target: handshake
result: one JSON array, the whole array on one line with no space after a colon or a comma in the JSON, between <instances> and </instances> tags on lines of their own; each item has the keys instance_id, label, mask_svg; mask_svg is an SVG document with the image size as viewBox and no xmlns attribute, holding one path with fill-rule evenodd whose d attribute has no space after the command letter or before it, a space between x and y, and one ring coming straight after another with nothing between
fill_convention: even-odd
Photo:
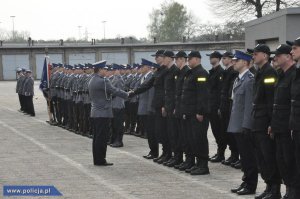
<instances>
[{"instance_id":1,"label":"handshake","mask_svg":"<svg viewBox=\"0 0 300 199\"><path fill-rule=\"evenodd\" d=\"M133 90L131 90L127 92L128 96L128 98L132 98L135 94Z\"/></svg>"}]
</instances>

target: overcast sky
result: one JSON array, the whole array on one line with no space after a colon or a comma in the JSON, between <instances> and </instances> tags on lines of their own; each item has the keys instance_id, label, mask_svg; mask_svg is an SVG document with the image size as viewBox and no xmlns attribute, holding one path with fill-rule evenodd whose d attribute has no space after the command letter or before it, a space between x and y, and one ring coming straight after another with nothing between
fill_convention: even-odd
<instances>
[{"instance_id":1,"label":"overcast sky","mask_svg":"<svg viewBox=\"0 0 300 199\"><path fill-rule=\"evenodd\" d=\"M114 38L118 35L122 37L126 36L133 35L139 38L148 36L147 26L149 23L149 15L153 8L159 8L161 4L165 0L85 0L81 1L61 0L1 0L0 22L0 29L12 30L12 18L9 16L15 16L14 21L16 31L26 30L30 32L32 39L42 39L46 40L51 39L66 39L74 36L77 40L79 36L84 37L87 29L89 38L93 38L102 39L104 34L103 24L102 21L106 21L105 26L105 32L106 38ZM215 16L209 8L205 0L175 0L186 6L187 10L191 10L198 18L202 22L223 22Z\"/></svg>"}]
</instances>

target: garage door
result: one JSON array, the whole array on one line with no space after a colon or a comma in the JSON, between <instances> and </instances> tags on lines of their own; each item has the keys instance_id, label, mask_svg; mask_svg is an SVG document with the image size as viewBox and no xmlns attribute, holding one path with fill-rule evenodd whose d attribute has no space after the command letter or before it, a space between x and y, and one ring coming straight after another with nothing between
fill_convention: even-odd
<instances>
[{"instance_id":1,"label":"garage door","mask_svg":"<svg viewBox=\"0 0 300 199\"><path fill-rule=\"evenodd\" d=\"M91 63L95 63L95 53L79 53L77 54L70 54L69 57L69 64L71 65L80 64Z\"/></svg>"},{"instance_id":2,"label":"garage door","mask_svg":"<svg viewBox=\"0 0 300 199\"><path fill-rule=\"evenodd\" d=\"M119 64L128 64L128 54L126 52L122 53L124 52L121 52L117 53L102 53L102 60L106 60L108 64L114 63Z\"/></svg>"},{"instance_id":3,"label":"garage door","mask_svg":"<svg viewBox=\"0 0 300 199\"><path fill-rule=\"evenodd\" d=\"M27 54L25 55L2 55L3 73L3 79L6 80L15 80L16 78L16 69L19 67L29 68L29 55Z\"/></svg>"},{"instance_id":4,"label":"garage door","mask_svg":"<svg viewBox=\"0 0 300 199\"><path fill-rule=\"evenodd\" d=\"M43 66L44 64L45 54L36 54L36 79L40 79L42 74ZM62 58L63 55L61 54L49 54L49 59L51 63L63 63Z\"/></svg>"}]
</instances>

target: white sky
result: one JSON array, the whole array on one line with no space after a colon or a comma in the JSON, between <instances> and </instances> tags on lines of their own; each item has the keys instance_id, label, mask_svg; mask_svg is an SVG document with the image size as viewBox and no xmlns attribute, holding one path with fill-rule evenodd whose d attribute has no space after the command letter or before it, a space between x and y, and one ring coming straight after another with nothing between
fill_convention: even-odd
<instances>
[{"instance_id":1,"label":"white sky","mask_svg":"<svg viewBox=\"0 0 300 199\"><path fill-rule=\"evenodd\" d=\"M16 16L14 20L15 30L20 31L25 30L30 32L33 40L41 39L66 39L70 37L74 37L78 39L79 35L85 37L85 28L89 33L88 38L93 38L102 39L104 30L102 21L107 21L105 24L105 32L106 38L114 38L118 35L122 37L125 36L133 35L139 38L148 36L147 26L149 23L149 15L153 8L159 8L161 3L165 0L86 0L82 1L78 0L1 0L0 22L0 29L12 30L12 20L9 16ZM202 22L222 22L211 11L205 0L175 0L186 6L187 10L191 10L198 18ZM79 31L78 26L82 26Z\"/></svg>"}]
</instances>

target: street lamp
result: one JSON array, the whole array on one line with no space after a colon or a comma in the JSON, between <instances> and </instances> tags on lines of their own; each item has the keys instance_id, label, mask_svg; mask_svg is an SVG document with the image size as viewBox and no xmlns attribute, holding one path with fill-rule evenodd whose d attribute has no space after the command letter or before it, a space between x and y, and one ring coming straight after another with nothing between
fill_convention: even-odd
<instances>
[{"instance_id":1,"label":"street lamp","mask_svg":"<svg viewBox=\"0 0 300 199\"><path fill-rule=\"evenodd\" d=\"M102 21L103 25L103 40L105 40L105 23L108 21Z\"/></svg>"},{"instance_id":2,"label":"street lamp","mask_svg":"<svg viewBox=\"0 0 300 199\"><path fill-rule=\"evenodd\" d=\"M81 27L83 26L78 26L78 40L82 39L81 38Z\"/></svg>"},{"instance_id":3,"label":"street lamp","mask_svg":"<svg viewBox=\"0 0 300 199\"><path fill-rule=\"evenodd\" d=\"M13 40L15 40L15 35L14 26L14 22L15 16L10 16L12 20L12 24L13 26L12 32Z\"/></svg>"}]
</instances>

